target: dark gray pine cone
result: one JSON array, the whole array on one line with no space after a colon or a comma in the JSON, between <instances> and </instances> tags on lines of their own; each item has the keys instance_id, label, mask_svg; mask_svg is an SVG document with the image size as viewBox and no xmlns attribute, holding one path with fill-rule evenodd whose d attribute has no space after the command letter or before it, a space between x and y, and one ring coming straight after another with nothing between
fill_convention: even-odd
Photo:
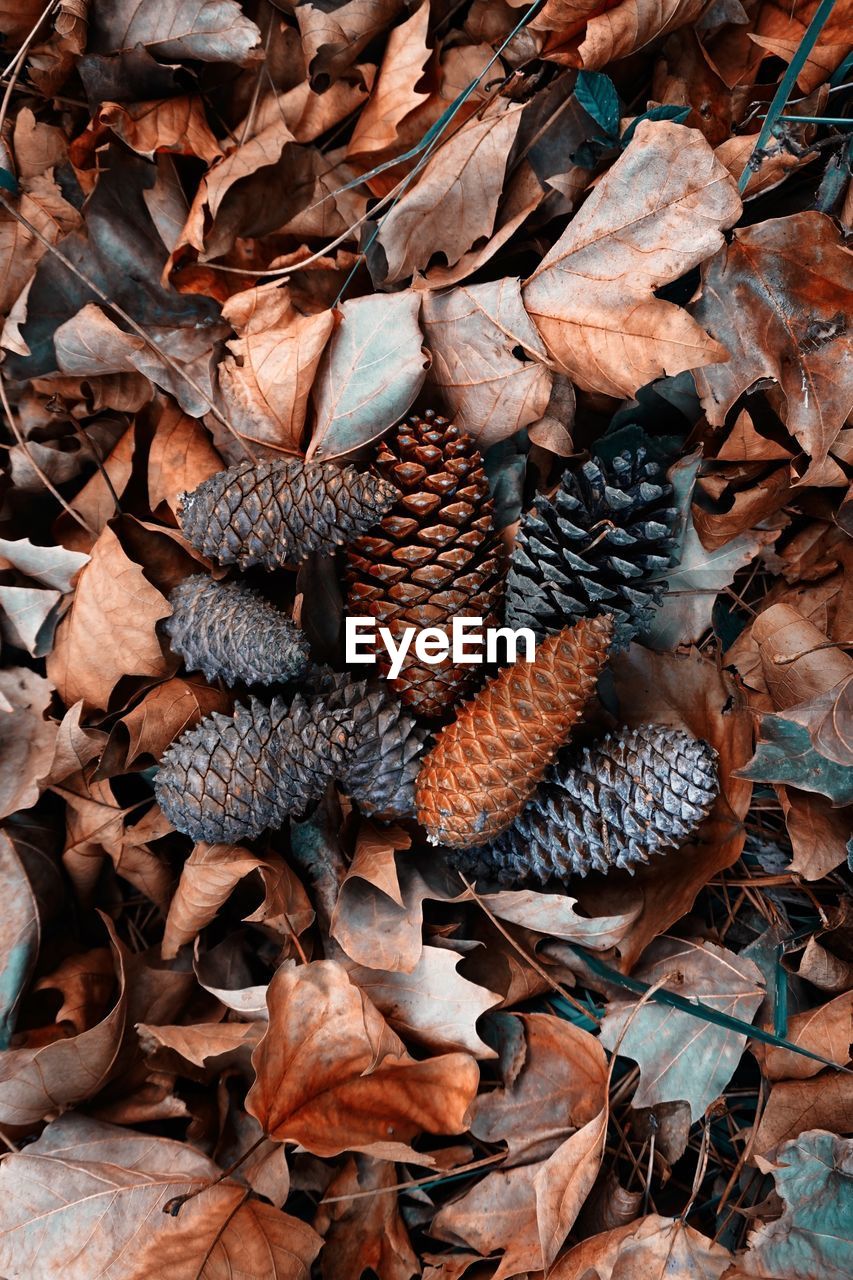
<instances>
[{"instance_id":1,"label":"dark gray pine cone","mask_svg":"<svg viewBox=\"0 0 853 1280\"><path fill-rule=\"evenodd\" d=\"M258 591L241 583L215 581L202 573L185 579L172 590L169 599L173 612L164 625L172 648L183 660L188 671L201 671L211 683L220 677L230 686L239 681L248 684L283 683L303 675L308 665L309 647L306 637Z\"/></svg>"},{"instance_id":2,"label":"dark gray pine cone","mask_svg":"<svg viewBox=\"0 0 853 1280\"><path fill-rule=\"evenodd\" d=\"M646 724L634 730L623 728L580 752L565 753L511 827L487 847L449 852L450 861L468 876L510 887L529 881L541 883L618 867L631 871L654 855L683 845L708 814L719 791L714 748L684 731Z\"/></svg>"},{"instance_id":3,"label":"dark gray pine cone","mask_svg":"<svg viewBox=\"0 0 853 1280\"><path fill-rule=\"evenodd\" d=\"M648 460L643 447L617 456L611 464L599 459L590 460L578 471L566 470L553 500L538 497L535 511L523 516L507 577L506 622L513 627L530 626L540 639L583 617L605 610L615 617L614 645L619 649L650 622L664 589L648 580L671 565L677 512L672 505L673 490L659 465Z\"/></svg>"},{"instance_id":4,"label":"dark gray pine cone","mask_svg":"<svg viewBox=\"0 0 853 1280\"><path fill-rule=\"evenodd\" d=\"M384 680L355 681L345 673L331 675L325 700L330 709L346 708L351 717L349 750L344 771L339 777L342 788L357 804L364 814L385 821L414 815L414 790L425 733L405 711L399 700Z\"/></svg>"},{"instance_id":5,"label":"dark gray pine cone","mask_svg":"<svg viewBox=\"0 0 853 1280\"><path fill-rule=\"evenodd\" d=\"M195 548L222 564L236 564L245 569L259 564L270 570L304 560L315 550L331 552L374 524L393 504L399 493L393 485L376 475L332 463L307 463L300 459L244 462L210 476L192 492L181 496L181 525L184 533Z\"/></svg>"},{"instance_id":6,"label":"dark gray pine cone","mask_svg":"<svg viewBox=\"0 0 853 1280\"><path fill-rule=\"evenodd\" d=\"M298 694L290 705L276 697L269 708L253 697L248 704L238 704L232 716L214 713L183 734L164 754L154 784L159 805L176 828L196 841L229 842L255 837L268 828L279 828L288 815L300 815L321 796L331 778L343 769L350 739L348 711L330 711L321 701L309 704Z\"/></svg>"}]
</instances>

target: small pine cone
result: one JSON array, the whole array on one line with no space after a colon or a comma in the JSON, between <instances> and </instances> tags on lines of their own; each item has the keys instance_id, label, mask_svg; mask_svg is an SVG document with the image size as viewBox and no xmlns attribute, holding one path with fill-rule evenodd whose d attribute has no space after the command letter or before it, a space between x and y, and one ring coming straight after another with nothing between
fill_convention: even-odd
<instances>
[{"instance_id":1,"label":"small pine cone","mask_svg":"<svg viewBox=\"0 0 853 1280\"><path fill-rule=\"evenodd\" d=\"M635 866L684 843L708 814L719 791L714 748L683 731L647 724L635 730L622 729L579 753L572 752L560 760L515 822L491 846L455 853L451 858L466 874L506 886L606 871L618 866L633 872Z\"/></svg>"},{"instance_id":2,"label":"small pine cone","mask_svg":"<svg viewBox=\"0 0 853 1280\"><path fill-rule=\"evenodd\" d=\"M154 785L159 805L176 828L198 842L231 842L254 837L266 829L280 827L287 815L299 815L320 796L331 778L344 767L349 739L349 714L345 711L331 711L321 702L309 705L298 694L290 706L277 697L268 709L256 699L236 707L233 716L214 713L183 734L164 754Z\"/></svg>"},{"instance_id":3,"label":"small pine cone","mask_svg":"<svg viewBox=\"0 0 853 1280\"><path fill-rule=\"evenodd\" d=\"M423 760L416 787L418 819L426 829L431 842L464 848L492 838L508 827L537 786L593 692L600 671L606 661L612 635L612 623L607 616L583 620L541 643L533 662L522 661L507 667L459 711L456 720L440 732L432 749Z\"/></svg>"},{"instance_id":4,"label":"small pine cone","mask_svg":"<svg viewBox=\"0 0 853 1280\"><path fill-rule=\"evenodd\" d=\"M255 463L246 461L211 476L190 493L181 496L181 521L184 534L196 549L223 564L237 564L243 569L260 564L269 570L306 559L315 549L329 553L376 522L392 506L398 491L385 480L347 466L290 459Z\"/></svg>"},{"instance_id":5,"label":"small pine cone","mask_svg":"<svg viewBox=\"0 0 853 1280\"><path fill-rule=\"evenodd\" d=\"M482 618L486 627L496 626L504 588L504 567L493 519L493 505L483 462L474 440L445 418L428 411L423 418L413 415L380 445L375 467L381 476L400 491L396 503L368 533L354 540L348 552L348 613L374 617L397 637L407 628L437 628L448 635L453 616ZM435 664L423 663L409 647L399 676L391 682L406 706L425 718L442 718L477 677L478 666L453 662L452 653ZM384 646L376 648L379 670L387 677L389 665Z\"/></svg>"},{"instance_id":6,"label":"small pine cone","mask_svg":"<svg viewBox=\"0 0 853 1280\"><path fill-rule=\"evenodd\" d=\"M650 584L649 578L670 566L674 545L673 533L678 514L672 505L673 490L657 464L646 460L646 451L639 447L636 452L619 455L610 464L598 459L587 462L578 472L566 470L554 499L538 498L535 511L523 516L508 574L506 620L511 627L530 626L541 637L597 610L605 610L614 616L614 645L620 649L648 625L663 595L663 587Z\"/></svg>"},{"instance_id":7,"label":"small pine cone","mask_svg":"<svg viewBox=\"0 0 853 1280\"><path fill-rule=\"evenodd\" d=\"M347 762L339 778L343 790L354 800L365 815L384 821L414 816L414 789L419 767L419 758L425 735L412 718L404 714L397 698L391 696L387 684L376 680L354 681L348 674L332 676L330 691L323 696L330 709L345 708L351 717Z\"/></svg>"},{"instance_id":8,"label":"small pine cone","mask_svg":"<svg viewBox=\"0 0 853 1280\"><path fill-rule=\"evenodd\" d=\"M174 611L164 624L173 650L182 658L188 671L200 670L209 682L221 677L229 686L239 681L249 684L283 683L303 675L308 665L309 645L303 634L257 591L241 583L220 583L202 574L186 578L172 590L169 599Z\"/></svg>"}]
</instances>

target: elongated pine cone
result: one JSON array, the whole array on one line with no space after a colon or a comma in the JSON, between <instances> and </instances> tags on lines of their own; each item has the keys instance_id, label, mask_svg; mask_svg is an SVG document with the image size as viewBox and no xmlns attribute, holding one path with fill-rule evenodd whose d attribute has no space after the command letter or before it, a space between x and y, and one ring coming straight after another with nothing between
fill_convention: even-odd
<instances>
[{"instance_id":1,"label":"elongated pine cone","mask_svg":"<svg viewBox=\"0 0 853 1280\"><path fill-rule=\"evenodd\" d=\"M673 490L658 464L648 461L643 448L617 456L611 464L594 458L577 471L566 470L554 499L537 498L536 509L523 517L511 561L507 584L506 622L513 627L529 626L541 637L599 609L614 615L614 646L622 647L649 623L665 589L649 580L671 564L674 545L673 533L678 513L672 505Z\"/></svg>"},{"instance_id":2,"label":"elongated pine cone","mask_svg":"<svg viewBox=\"0 0 853 1280\"><path fill-rule=\"evenodd\" d=\"M309 653L308 642L300 631L256 590L241 583L220 583L201 573L185 579L172 590L169 599L174 611L164 624L172 648L183 660L189 671L200 670L209 682L221 677L229 685L239 682L265 684L295 679L306 671Z\"/></svg>"},{"instance_id":3,"label":"elongated pine cone","mask_svg":"<svg viewBox=\"0 0 853 1280\"><path fill-rule=\"evenodd\" d=\"M504 669L458 712L456 720L442 730L421 765L416 788L417 814L431 841L464 848L494 838L511 823L538 784L582 712L606 660L612 636L612 622L607 616L583 620L541 643L533 662L521 661Z\"/></svg>"},{"instance_id":4,"label":"elongated pine cone","mask_svg":"<svg viewBox=\"0 0 853 1280\"><path fill-rule=\"evenodd\" d=\"M248 704L237 704L232 716L214 713L186 732L164 753L154 784L159 805L176 828L196 841L229 842L257 836L266 829L280 827L287 815L300 815L321 796L331 778L343 768L349 743L349 717L346 711L331 711L322 704L309 704L298 694L290 705L276 697L269 708L253 697Z\"/></svg>"},{"instance_id":5,"label":"elongated pine cone","mask_svg":"<svg viewBox=\"0 0 853 1280\"><path fill-rule=\"evenodd\" d=\"M306 463L300 459L244 462L210 476L191 493L181 495L181 523L184 534L196 549L224 565L237 564L243 569L257 565L272 569L304 560L313 551L331 552L369 527L391 507L397 496L395 487L382 478L332 463Z\"/></svg>"},{"instance_id":6,"label":"elongated pine cone","mask_svg":"<svg viewBox=\"0 0 853 1280\"><path fill-rule=\"evenodd\" d=\"M343 771L337 776L342 788L358 805L363 814L381 820L412 816L414 812L414 789L419 767L419 759L425 734L403 710L399 700L392 694L385 680L355 681L346 673L334 675L323 700L331 710L346 709L350 718L347 756Z\"/></svg>"},{"instance_id":7,"label":"elongated pine cone","mask_svg":"<svg viewBox=\"0 0 853 1280\"><path fill-rule=\"evenodd\" d=\"M468 875L507 886L606 871L617 867L629 870L685 843L708 814L719 791L714 748L686 732L655 725L645 725L633 730L624 728L579 753L569 753L560 759L521 814L489 847L455 852L450 859Z\"/></svg>"},{"instance_id":8,"label":"elongated pine cone","mask_svg":"<svg viewBox=\"0 0 853 1280\"><path fill-rule=\"evenodd\" d=\"M380 445L375 467L381 476L400 491L396 502L373 529L354 540L348 551L348 613L373 617L396 637L407 628L437 628L449 636L453 616L483 618L485 627L497 626L504 585L503 565L493 518L493 505L481 456L473 439L443 417L429 411L422 417L413 415ZM433 665L419 660L411 644L399 675L392 683L405 705L426 718L443 717L477 676L477 665L453 662L452 652ZM378 642L376 652L380 671L386 676L390 667L385 646Z\"/></svg>"}]
</instances>

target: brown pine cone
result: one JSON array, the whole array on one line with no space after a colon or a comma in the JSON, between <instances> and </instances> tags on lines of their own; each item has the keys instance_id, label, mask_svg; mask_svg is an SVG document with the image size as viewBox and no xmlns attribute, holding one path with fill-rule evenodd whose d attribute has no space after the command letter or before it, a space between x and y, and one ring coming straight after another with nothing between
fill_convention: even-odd
<instances>
[{"instance_id":1,"label":"brown pine cone","mask_svg":"<svg viewBox=\"0 0 853 1280\"><path fill-rule=\"evenodd\" d=\"M164 625L173 651L181 657L189 671L201 671L209 682L221 677L229 686L240 680L248 684L283 683L303 675L308 663L309 645L303 634L255 589L241 583L220 583L202 573L185 579L171 591L169 599L173 612Z\"/></svg>"},{"instance_id":2,"label":"brown pine cone","mask_svg":"<svg viewBox=\"0 0 853 1280\"><path fill-rule=\"evenodd\" d=\"M421 766L416 787L417 816L432 842L461 848L482 844L507 828L535 789L592 694L612 641L612 620L606 615L583 620L540 643L534 662L521 661L507 667L459 711L456 720L441 731Z\"/></svg>"},{"instance_id":3,"label":"brown pine cone","mask_svg":"<svg viewBox=\"0 0 853 1280\"><path fill-rule=\"evenodd\" d=\"M245 569L257 564L272 569L304 560L315 550L330 553L370 526L392 506L398 491L383 478L332 463L305 463L301 458L254 463L244 462L210 476L192 492L181 496L181 523L184 534L196 549L222 564L236 564Z\"/></svg>"},{"instance_id":4,"label":"brown pine cone","mask_svg":"<svg viewBox=\"0 0 853 1280\"><path fill-rule=\"evenodd\" d=\"M348 552L348 613L355 616L372 616L396 637L407 628L437 628L449 635L453 616L482 617L485 627L497 626L504 585L503 565L493 520L493 505L481 457L473 439L443 417L429 411L422 417L413 415L380 445L375 466L381 477L400 491L396 502L369 533L354 539ZM451 654L434 665L419 661L411 645L398 678L390 682L406 705L423 717L443 717L477 676L477 665L454 663ZM387 676L390 665L384 645L377 645L378 669Z\"/></svg>"}]
</instances>

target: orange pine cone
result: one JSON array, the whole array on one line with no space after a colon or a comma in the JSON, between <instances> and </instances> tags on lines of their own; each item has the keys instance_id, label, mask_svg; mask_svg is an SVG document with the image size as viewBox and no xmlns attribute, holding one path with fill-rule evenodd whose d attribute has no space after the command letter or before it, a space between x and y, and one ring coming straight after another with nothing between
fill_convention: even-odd
<instances>
[{"instance_id":1,"label":"orange pine cone","mask_svg":"<svg viewBox=\"0 0 853 1280\"><path fill-rule=\"evenodd\" d=\"M480 844L495 837L511 823L537 786L582 711L608 655L613 632L612 619L607 615L582 620L541 642L533 662L521 661L504 669L479 694L461 708L455 721L442 730L421 765L416 786L417 815L432 842L461 848Z\"/></svg>"}]
</instances>

